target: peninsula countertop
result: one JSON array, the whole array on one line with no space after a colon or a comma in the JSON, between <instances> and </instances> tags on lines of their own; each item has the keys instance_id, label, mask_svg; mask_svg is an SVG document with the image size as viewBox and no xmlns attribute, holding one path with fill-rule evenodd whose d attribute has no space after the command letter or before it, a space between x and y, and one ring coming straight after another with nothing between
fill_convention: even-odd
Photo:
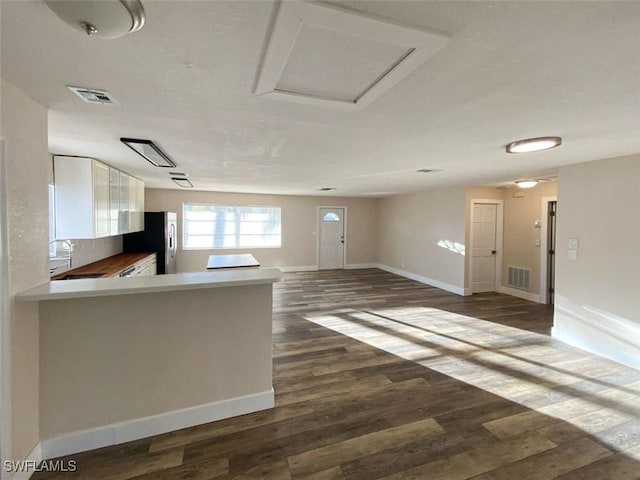
<instances>
[{"instance_id":1,"label":"peninsula countertop","mask_svg":"<svg viewBox=\"0 0 640 480\"><path fill-rule=\"evenodd\" d=\"M18 302L64 299L151 293L226 287L274 283L278 281L282 274L278 268L261 268L256 269L228 270L200 272L194 272L149 276L84 279L71 281L65 280L49 282L20 293L15 296Z\"/></svg>"}]
</instances>

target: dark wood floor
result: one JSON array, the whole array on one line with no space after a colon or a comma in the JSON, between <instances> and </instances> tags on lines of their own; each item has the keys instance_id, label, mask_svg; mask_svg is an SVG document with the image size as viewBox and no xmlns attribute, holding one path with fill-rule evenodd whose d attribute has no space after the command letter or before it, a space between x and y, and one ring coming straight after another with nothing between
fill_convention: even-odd
<instances>
[{"instance_id":1,"label":"dark wood floor","mask_svg":"<svg viewBox=\"0 0 640 480\"><path fill-rule=\"evenodd\" d=\"M398 479L560 479L601 480L640 479L640 373L553 341L548 335L553 314L550 308L505 295L489 294L461 297L375 269L287 274L275 288L274 353L274 381L276 408L116 446L70 456L79 463L75 475L35 474L32 479L69 478L98 479L347 479L351 480Z\"/></svg>"}]
</instances>

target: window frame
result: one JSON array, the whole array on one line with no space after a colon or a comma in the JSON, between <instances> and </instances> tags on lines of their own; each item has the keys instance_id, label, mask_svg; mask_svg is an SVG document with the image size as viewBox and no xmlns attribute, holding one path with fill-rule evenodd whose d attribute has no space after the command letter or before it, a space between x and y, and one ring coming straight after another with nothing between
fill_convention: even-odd
<instances>
[{"instance_id":1,"label":"window frame","mask_svg":"<svg viewBox=\"0 0 640 480\"><path fill-rule=\"evenodd\" d=\"M282 248L282 207L275 205L252 205L230 204L215 203L195 202L183 202L182 207L182 238L181 246L182 250L239 250L262 249L277 249ZM235 233L233 234L236 240L236 246L223 246L219 247L213 246L199 247L191 247L187 246L187 222L186 207L192 205L199 206L233 208L236 213L241 209L251 208L262 209L267 208L280 210L280 221L279 244L275 245L243 246L238 246L237 243L240 235L239 228L241 223L237 219L233 222ZM214 233L210 236L215 239Z\"/></svg>"}]
</instances>

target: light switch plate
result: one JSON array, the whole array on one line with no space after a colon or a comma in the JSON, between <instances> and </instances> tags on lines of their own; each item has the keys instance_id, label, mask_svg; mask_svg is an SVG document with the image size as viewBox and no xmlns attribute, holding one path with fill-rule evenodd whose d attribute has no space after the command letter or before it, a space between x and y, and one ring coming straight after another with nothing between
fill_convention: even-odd
<instances>
[{"instance_id":1,"label":"light switch plate","mask_svg":"<svg viewBox=\"0 0 640 480\"><path fill-rule=\"evenodd\" d=\"M568 253L568 260L575 261L577 260L577 250L569 250Z\"/></svg>"}]
</instances>

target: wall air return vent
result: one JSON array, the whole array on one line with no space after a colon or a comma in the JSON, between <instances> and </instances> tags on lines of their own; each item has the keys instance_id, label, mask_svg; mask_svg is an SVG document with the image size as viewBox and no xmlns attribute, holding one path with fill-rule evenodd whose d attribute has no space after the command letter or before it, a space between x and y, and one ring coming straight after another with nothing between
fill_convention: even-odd
<instances>
[{"instance_id":1,"label":"wall air return vent","mask_svg":"<svg viewBox=\"0 0 640 480\"><path fill-rule=\"evenodd\" d=\"M508 286L514 288L522 290L530 291L530 286L531 270L527 268L518 267L512 266L508 266Z\"/></svg>"},{"instance_id":2,"label":"wall air return vent","mask_svg":"<svg viewBox=\"0 0 640 480\"><path fill-rule=\"evenodd\" d=\"M66 87L77 96L84 101L88 103L107 104L119 104L119 103L112 94L107 91L80 87L70 86Z\"/></svg>"}]
</instances>

